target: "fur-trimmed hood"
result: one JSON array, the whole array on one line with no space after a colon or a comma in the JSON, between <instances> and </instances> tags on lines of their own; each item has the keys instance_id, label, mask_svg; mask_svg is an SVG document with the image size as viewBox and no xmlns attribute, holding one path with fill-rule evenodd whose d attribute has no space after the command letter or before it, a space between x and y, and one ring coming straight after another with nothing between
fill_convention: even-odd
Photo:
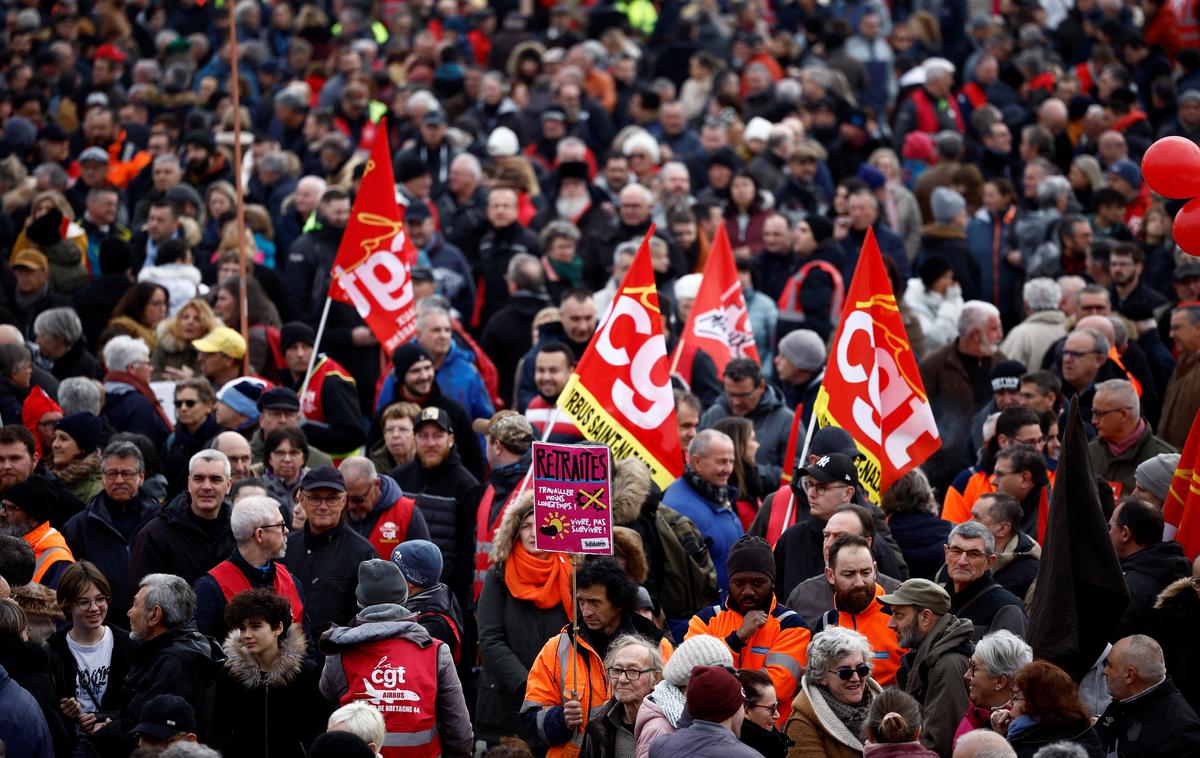
<instances>
[{"instance_id":1,"label":"fur-trimmed hood","mask_svg":"<svg viewBox=\"0 0 1200 758\"><path fill-rule=\"evenodd\" d=\"M133 337L142 339L147 345L152 353L157 344L156 332L133 319L127 316L120 316L109 320L108 328L115 328L119 333L123 333Z\"/></svg>"},{"instance_id":2,"label":"fur-trimmed hood","mask_svg":"<svg viewBox=\"0 0 1200 758\"><path fill-rule=\"evenodd\" d=\"M158 345L164 352L173 354L194 351L190 343L175 334L174 329L178 314L165 319L159 323L156 329L156 334Z\"/></svg>"},{"instance_id":3,"label":"fur-trimmed hood","mask_svg":"<svg viewBox=\"0 0 1200 758\"><path fill-rule=\"evenodd\" d=\"M793 708L798 711L803 709L804 701L807 700L814 714L822 727L831 737L855 751L863 751L863 742L852 733L827 703L822 689L809 681L808 675L802 676L800 692L793 701ZM865 682L867 688L877 697L882 691L882 687L872 678L868 677Z\"/></svg>"},{"instance_id":4,"label":"fur-trimmed hood","mask_svg":"<svg viewBox=\"0 0 1200 758\"><path fill-rule=\"evenodd\" d=\"M1189 598L1184 592L1194 592L1191 582L1191 577L1185 577L1176 580L1165 587L1159 594L1154 604L1154 609L1161 609L1165 607L1169 604L1173 604L1177 601L1185 601Z\"/></svg>"},{"instance_id":5,"label":"fur-trimmed hood","mask_svg":"<svg viewBox=\"0 0 1200 758\"><path fill-rule=\"evenodd\" d=\"M645 502L650 496L654 487L649 468L637 458L631 457L613 463L612 490L613 495L611 505L615 522L622 525L631 523L637 519Z\"/></svg>"},{"instance_id":6,"label":"fur-trimmed hood","mask_svg":"<svg viewBox=\"0 0 1200 758\"><path fill-rule=\"evenodd\" d=\"M62 481L69 486L73 486L91 477L100 477L100 451L96 450L87 455L73 460L61 467L51 467L51 471Z\"/></svg>"},{"instance_id":7,"label":"fur-trimmed hood","mask_svg":"<svg viewBox=\"0 0 1200 758\"><path fill-rule=\"evenodd\" d=\"M247 689L262 687L285 687L292 683L302 671L308 648L307 638L300 625L293 623L285 633L280 654L271 667L269 671L263 672L258 668L257 662L241 640L240 630L230 630L222 646L226 657L225 666L231 676L238 684Z\"/></svg>"},{"instance_id":8,"label":"fur-trimmed hood","mask_svg":"<svg viewBox=\"0 0 1200 758\"><path fill-rule=\"evenodd\" d=\"M498 564L506 560L511 553L514 544L519 537L520 525L526 515L533 510L533 488L528 488L519 498L509 504L503 515L501 522L495 533L491 555L493 563Z\"/></svg>"},{"instance_id":9,"label":"fur-trimmed hood","mask_svg":"<svg viewBox=\"0 0 1200 758\"><path fill-rule=\"evenodd\" d=\"M630 528L617 526L613 530L613 535L615 551L624 559L626 573L639 585L644 584L648 576L649 568L641 536L638 532Z\"/></svg>"}]
</instances>

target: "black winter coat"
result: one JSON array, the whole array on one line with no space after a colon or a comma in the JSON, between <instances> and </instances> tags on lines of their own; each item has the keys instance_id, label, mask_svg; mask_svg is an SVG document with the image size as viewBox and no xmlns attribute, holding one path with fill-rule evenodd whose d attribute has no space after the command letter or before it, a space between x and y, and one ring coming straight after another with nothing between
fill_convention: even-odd
<instances>
[{"instance_id":1,"label":"black winter coat","mask_svg":"<svg viewBox=\"0 0 1200 758\"><path fill-rule=\"evenodd\" d=\"M507 403L513 400L517 367L520 360L532 347L531 325L536 314L542 309L552 304L546 294L520 291L511 295L507 304L486 323L480 339L480 346L492 359L499 375L498 390L501 398Z\"/></svg>"},{"instance_id":2,"label":"black winter coat","mask_svg":"<svg viewBox=\"0 0 1200 758\"><path fill-rule=\"evenodd\" d=\"M136 587L141 578L150 573L167 573L180 576L190 585L227 557L235 546L230 524L232 505L227 502L222 505L215 523L202 521L192 513L189 493L183 492L146 523L135 536L132 544L129 574L131 589Z\"/></svg>"},{"instance_id":3,"label":"black winter coat","mask_svg":"<svg viewBox=\"0 0 1200 758\"><path fill-rule=\"evenodd\" d=\"M54 361L51 372L55 378L61 380L75 376L80 376L90 378L100 378L102 374L100 364L96 357L91 353L83 339L77 339L64 354Z\"/></svg>"},{"instance_id":4,"label":"black winter coat","mask_svg":"<svg viewBox=\"0 0 1200 758\"><path fill-rule=\"evenodd\" d=\"M481 285L476 296L482 303L479 323L484 324L507 303L509 296L505 278L509 261L518 253L526 253L536 257L541 254L537 235L515 222L509 226L500 230L490 229L479 242L479 260L473 263Z\"/></svg>"},{"instance_id":5,"label":"black winter coat","mask_svg":"<svg viewBox=\"0 0 1200 758\"><path fill-rule=\"evenodd\" d=\"M213 734L214 691L215 680L224 657L216 643L200 634L190 622L185 627L168 631L142 643L135 651L125 683L130 699L118 717L92 737L92 742L104 756L128 756L136 742L134 731L145 704L155 696L163 694L178 695L193 705L196 712L197 734L201 742L208 742Z\"/></svg>"},{"instance_id":6,"label":"black winter coat","mask_svg":"<svg viewBox=\"0 0 1200 758\"><path fill-rule=\"evenodd\" d=\"M455 439L455 447L462 459L463 465L478 479L482 479L485 471L485 460L478 436L472 429L472 418L464 406L455 400L444 395L435 380L428 396L419 400L402 395L402 382L394 382L392 394L387 395L387 382L381 392L368 437L368 446L373 446L383 439L381 419L383 411L392 403L404 400L414 402L423 407L436 406L446 411L449 416Z\"/></svg>"},{"instance_id":7,"label":"black winter coat","mask_svg":"<svg viewBox=\"0 0 1200 758\"><path fill-rule=\"evenodd\" d=\"M456 660L459 659L463 646L464 620L461 608L456 598L445 584L441 583L417 593L411 593L403 606L417 615L416 622L428 631L430 636L445 643L450 649Z\"/></svg>"},{"instance_id":8,"label":"black winter coat","mask_svg":"<svg viewBox=\"0 0 1200 758\"><path fill-rule=\"evenodd\" d=\"M305 605L305 612L316 640L333 624L347 625L356 613L357 607L354 590L357 585L358 568L360 563L378 556L372 544L343 523L321 535L312 535L307 526L288 535L286 554L282 562L302 589Z\"/></svg>"},{"instance_id":9,"label":"black winter coat","mask_svg":"<svg viewBox=\"0 0 1200 758\"><path fill-rule=\"evenodd\" d=\"M14 638L0 639L0 666L7 671L10 677L30 693L37 702L47 723L55 748L56 755L68 755L72 739L71 733L59 707L59 702L51 672L50 656L43 647Z\"/></svg>"},{"instance_id":10,"label":"black winter coat","mask_svg":"<svg viewBox=\"0 0 1200 758\"><path fill-rule=\"evenodd\" d=\"M74 294L74 307L82 323L84 337L88 345L98 345L100 336L107 324L116 305L133 283L132 279L125 273L112 273L103 275Z\"/></svg>"},{"instance_id":11,"label":"black winter coat","mask_svg":"<svg viewBox=\"0 0 1200 758\"><path fill-rule=\"evenodd\" d=\"M312 742L323 731L332 707L319 692L319 667L308 654L308 642L302 630L294 623L280 639L281 653L268 672L260 671L255 660L240 641L240 632L232 632L226 637L222 648L226 658L216 683L217 702L214 744L226 758L303 758Z\"/></svg>"},{"instance_id":12,"label":"black winter coat","mask_svg":"<svg viewBox=\"0 0 1200 758\"><path fill-rule=\"evenodd\" d=\"M186 490L189 463L194 454L206 448L211 440L225 430L216 422L215 414L210 414L194 433L181 424L176 426L165 446L165 463L164 472L168 481L168 492L172 495Z\"/></svg>"},{"instance_id":13,"label":"black winter coat","mask_svg":"<svg viewBox=\"0 0 1200 758\"><path fill-rule=\"evenodd\" d=\"M141 492L117 518L114 524L113 505L104 491L91 500L85 510L71 518L61 530L76 560L88 560L95 564L107 578L112 589L108 614L108 621L123 628L128 624L127 614L134 592L130 582L130 544L133 540L125 535L135 535L139 527L156 515L160 507L158 502Z\"/></svg>"},{"instance_id":14,"label":"black winter coat","mask_svg":"<svg viewBox=\"0 0 1200 758\"><path fill-rule=\"evenodd\" d=\"M1187 577L1170 584L1159 596L1149 617L1150 623L1148 633L1158 641L1163 650L1167 669L1177 687L1194 710L1200 708L1200 637L1195 631L1200 625L1200 598L1192 587Z\"/></svg>"},{"instance_id":15,"label":"black winter coat","mask_svg":"<svg viewBox=\"0 0 1200 758\"><path fill-rule=\"evenodd\" d=\"M1200 754L1200 718L1169 678L1140 694L1124 701L1113 700L1095 724L1106 752L1125 758L1169 758L1176 756Z\"/></svg>"},{"instance_id":16,"label":"black winter coat","mask_svg":"<svg viewBox=\"0 0 1200 758\"><path fill-rule=\"evenodd\" d=\"M431 469L425 469L419 459L394 469L390 474L406 494L414 497L427 525L431 540L442 552L443 560L442 580L458 598L463 605L469 606L471 601L474 565L474 525L475 511L484 489L477 479L463 466L456 449L452 448L447 458L439 465Z\"/></svg>"},{"instance_id":17,"label":"black winter coat","mask_svg":"<svg viewBox=\"0 0 1200 758\"><path fill-rule=\"evenodd\" d=\"M106 689L99 706L103 712L119 712L129 700L130 694L126 689L126 680L138 643L134 642L127 631L108 623L108 627L113 635L113 646ZM77 695L78 666L66 640L70 627L55 632L47 639L46 646L50 653L51 674L57 698L71 698Z\"/></svg>"},{"instance_id":18,"label":"black winter coat","mask_svg":"<svg viewBox=\"0 0 1200 758\"><path fill-rule=\"evenodd\" d=\"M945 565L944 547L953 524L930 513L912 512L892 516L889 521L893 537L899 546L907 564L912 578L922 578L932 580L940 568Z\"/></svg>"},{"instance_id":19,"label":"black winter coat","mask_svg":"<svg viewBox=\"0 0 1200 758\"><path fill-rule=\"evenodd\" d=\"M1168 585L1180 578L1191 575L1191 568L1179 543L1168 541L1153 544L1125 558L1121 564L1130 593L1130 603L1112 636L1113 641L1132 634L1145 633L1150 625L1150 616L1156 598Z\"/></svg>"}]
</instances>

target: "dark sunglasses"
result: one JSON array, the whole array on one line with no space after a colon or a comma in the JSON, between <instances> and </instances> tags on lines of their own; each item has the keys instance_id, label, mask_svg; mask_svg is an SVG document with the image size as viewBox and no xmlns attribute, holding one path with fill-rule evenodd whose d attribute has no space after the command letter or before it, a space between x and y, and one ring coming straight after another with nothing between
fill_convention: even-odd
<instances>
[{"instance_id":1,"label":"dark sunglasses","mask_svg":"<svg viewBox=\"0 0 1200 758\"><path fill-rule=\"evenodd\" d=\"M842 668L835 671L836 675L843 681L849 681L856 673L860 679L865 679L869 675L871 670L869 666L865 664L861 664L853 668Z\"/></svg>"},{"instance_id":2,"label":"dark sunglasses","mask_svg":"<svg viewBox=\"0 0 1200 758\"><path fill-rule=\"evenodd\" d=\"M179 400L178 398L175 402L175 407L180 408L191 408L199 404L199 400L193 399L187 399Z\"/></svg>"}]
</instances>

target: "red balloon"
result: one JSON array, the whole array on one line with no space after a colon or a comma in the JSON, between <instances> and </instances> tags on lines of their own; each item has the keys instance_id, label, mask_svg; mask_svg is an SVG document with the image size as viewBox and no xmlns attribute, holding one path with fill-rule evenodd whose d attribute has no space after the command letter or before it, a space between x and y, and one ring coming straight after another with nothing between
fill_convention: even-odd
<instances>
[{"instance_id":1,"label":"red balloon","mask_svg":"<svg viewBox=\"0 0 1200 758\"><path fill-rule=\"evenodd\" d=\"M1175 199L1186 199L1200 196L1200 146L1188 139L1177 136L1170 136L1157 140L1145 153L1142 162L1143 179L1154 192L1165 197Z\"/></svg>"},{"instance_id":2,"label":"red balloon","mask_svg":"<svg viewBox=\"0 0 1200 758\"><path fill-rule=\"evenodd\" d=\"M1173 227L1173 233L1176 243L1186 252L1192 255L1200 255L1200 198L1195 198L1187 203L1176 215Z\"/></svg>"}]
</instances>

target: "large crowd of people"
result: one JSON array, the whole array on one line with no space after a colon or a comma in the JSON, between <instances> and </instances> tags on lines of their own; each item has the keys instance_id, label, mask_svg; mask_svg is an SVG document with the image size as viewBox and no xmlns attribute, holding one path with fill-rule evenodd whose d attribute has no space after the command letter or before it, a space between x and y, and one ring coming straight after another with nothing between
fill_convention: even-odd
<instances>
[{"instance_id":1,"label":"large crowd of people","mask_svg":"<svg viewBox=\"0 0 1200 758\"><path fill-rule=\"evenodd\" d=\"M1200 3L1195 0L730 0L310 1L0 0L0 756L361 756L533 758L1168 756L1200 755L1200 569L1162 513L1200 404L1200 263L1174 243L1173 216L1184 203L1153 194L1140 161L1156 138L1200 139ZM684 473L667 487L636 457L612 464L613 556L582 559L539 549L529 477L533 441L586 441L556 405L646 240L659 296ZM869 231L877 242L941 440L934 455L878 493L862 481L856 439L835 425L809 432L842 307ZM1072 404L1088 437L1083 489L1098 495L1094 544L1073 546L1122 569L1129 607L1095 609L1110 643L1079 667L1037 655L1035 601L1049 590L1056 475ZM404 227L414 247L415 338L388 352L355 306L327 299L335 262L374 144L386 134ZM715 356L681 340L718 236L728 237L758 358Z\"/></svg>"}]
</instances>

